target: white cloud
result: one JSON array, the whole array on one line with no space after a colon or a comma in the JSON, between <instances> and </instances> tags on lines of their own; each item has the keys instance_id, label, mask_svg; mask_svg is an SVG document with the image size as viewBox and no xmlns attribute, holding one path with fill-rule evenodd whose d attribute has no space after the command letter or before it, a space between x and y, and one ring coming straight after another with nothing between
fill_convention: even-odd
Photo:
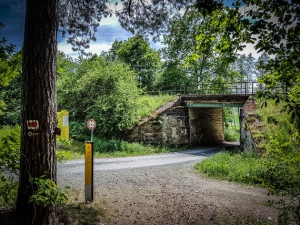
<instances>
[{"instance_id":1,"label":"white cloud","mask_svg":"<svg viewBox=\"0 0 300 225\"><path fill-rule=\"evenodd\" d=\"M94 54L98 54L98 55L103 51L107 51L111 48L112 42L106 42L96 41L98 42L93 42L90 44L90 48L85 51L87 52L91 52ZM75 58L78 57L78 53L73 51L72 48L73 47L69 44L67 44L66 39L58 44L58 50L64 52L65 54Z\"/></svg>"},{"instance_id":2,"label":"white cloud","mask_svg":"<svg viewBox=\"0 0 300 225\"><path fill-rule=\"evenodd\" d=\"M90 48L86 50L86 52L90 52L93 54L98 54L98 55L103 51L108 51L111 47L113 43L115 40L122 41L127 40L134 35L123 29L120 25L118 21L118 18L114 16L115 17L104 18L101 20L100 25L97 30L96 36L97 40L96 42L91 42L90 44ZM66 38L61 38L58 44L58 50L63 52L68 55L75 58L78 57L78 53L72 51L72 46L66 42ZM155 49L159 49L163 47L163 46L160 42L156 42L156 43L150 41L150 44L151 48Z\"/></svg>"}]
</instances>

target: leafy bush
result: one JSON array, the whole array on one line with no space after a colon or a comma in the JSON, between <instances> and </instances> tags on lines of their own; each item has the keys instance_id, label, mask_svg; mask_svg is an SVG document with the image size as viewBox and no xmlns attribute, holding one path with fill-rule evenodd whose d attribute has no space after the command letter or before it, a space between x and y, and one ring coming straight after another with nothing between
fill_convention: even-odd
<instances>
[{"instance_id":1,"label":"leafy bush","mask_svg":"<svg viewBox=\"0 0 300 225\"><path fill-rule=\"evenodd\" d=\"M7 126L3 127L0 131L0 197L0 205L5 206L14 205L17 195L17 183L15 178L18 174L19 169L20 143L20 130L21 132L20 126L17 125L13 127Z\"/></svg>"},{"instance_id":2,"label":"leafy bush","mask_svg":"<svg viewBox=\"0 0 300 225\"><path fill-rule=\"evenodd\" d=\"M14 205L16 200L17 194L18 183L15 178L19 175L20 144L20 136L21 130L20 126L17 125L13 127L8 126L4 126L0 131L0 206L10 206ZM59 162L63 163L70 158L70 153L65 151L57 151L57 158Z\"/></svg>"},{"instance_id":3,"label":"leafy bush","mask_svg":"<svg viewBox=\"0 0 300 225\"><path fill-rule=\"evenodd\" d=\"M263 121L264 126L261 146L265 149L264 160L264 164L266 170L261 179L264 187L268 188L269 194L283 197L278 201L269 202L276 208L279 209L280 213L278 220L279 224L300 223L300 134L296 124L294 122L289 114L283 110L283 104L276 104L272 101L268 101L268 107L259 109L259 114Z\"/></svg>"},{"instance_id":4,"label":"leafy bush","mask_svg":"<svg viewBox=\"0 0 300 225\"><path fill-rule=\"evenodd\" d=\"M131 155L146 155L158 153L169 152L173 150L165 146L161 146L143 145L138 143L132 142L134 143L130 143L120 140L115 139L109 140L105 140L96 138L95 137L93 141L94 143L94 150L97 156L104 157L109 157L114 156L121 157Z\"/></svg>"},{"instance_id":5,"label":"leafy bush","mask_svg":"<svg viewBox=\"0 0 300 225\"><path fill-rule=\"evenodd\" d=\"M240 132L238 130L232 129L225 129L225 138L224 136L225 141L236 141L240 140Z\"/></svg>"},{"instance_id":6,"label":"leafy bush","mask_svg":"<svg viewBox=\"0 0 300 225\"><path fill-rule=\"evenodd\" d=\"M72 137L72 139L79 141L84 141L89 139L90 137L89 131L86 126L86 122L82 122L82 123L75 121L70 121L69 126L70 137Z\"/></svg>"},{"instance_id":7,"label":"leafy bush","mask_svg":"<svg viewBox=\"0 0 300 225\"><path fill-rule=\"evenodd\" d=\"M71 153L68 151L61 150L57 150L56 153L57 161L60 163L64 163L71 158Z\"/></svg>"},{"instance_id":8,"label":"leafy bush","mask_svg":"<svg viewBox=\"0 0 300 225\"><path fill-rule=\"evenodd\" d=\"M30 180L31 184L37 187L37 188L33 195L30 197L29 202L33 202L38 205L42 205L45 207L49 205L60 205L67 202L69 194L67 190L70 187L66 187L62 189L59 189L56 184L52 180L48 179L46 179L44 175L38 178L30 178Z\"/></svg>"},{"instance_id":9,"label":"leafy bush","mask_svg":"<svg viewBox=\"0 0 300 225\"><path fill-rule=\"evenodd\" d=\"M279 224L293 224L293 222L299 224L300 220L300 157L300 153L292 154L285 154L276 152L272 152L265 161L265 165L267 169L263 177L263 185L268 188L269 194L279 196L284 196L278 201L270 202L270 206L271 205L278 209L280 212L278 220Z\"/></svg>"},{"instance_id":10,"label":"leafy bush","mask_svg":"<svg viewBox=\"0 0 300 225\"><path fill-rule=\"evenodd\" d=\"M104 153L110 152L121 151L121 149L122 141L120 140L110 139L112 140L104 140L96 138L95 137L93 141L94 143L94 150L95 152Z\"/></svg>"}]
</instances>

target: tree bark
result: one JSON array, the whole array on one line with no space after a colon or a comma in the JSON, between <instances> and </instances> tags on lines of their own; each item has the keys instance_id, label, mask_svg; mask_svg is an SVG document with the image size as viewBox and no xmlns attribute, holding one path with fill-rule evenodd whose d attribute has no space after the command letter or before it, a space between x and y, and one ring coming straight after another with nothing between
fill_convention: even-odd
<instances>
[{"instance_id":1,"label":"tree bark","mask_svg":"<svg viewBox=\"0 0 300 225\"><path fill-rule=\"evenodd\" d=\"M48 206L44 207L28 202L36 188L28 181L32 177L39 177L43 175L56 182L56 137L55 130L57 121L56 78L57 37L58 23L58 4L59 0L26 0L26 7L25 30L24 34L22 84L22 107L21 111L22 120L21 143L20 173L19 180L19 186L17 202L17 210L18 224L36 224L40 225L49 224L57 224L56 211L55 206Z\"/></svg>"}]
</instances>

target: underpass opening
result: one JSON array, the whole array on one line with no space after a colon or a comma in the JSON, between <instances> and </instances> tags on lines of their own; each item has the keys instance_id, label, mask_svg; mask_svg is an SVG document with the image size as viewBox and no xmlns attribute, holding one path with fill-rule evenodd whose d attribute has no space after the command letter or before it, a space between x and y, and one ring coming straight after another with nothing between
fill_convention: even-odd
<instances>
[{"instance_id":1,"label":"underpass opening","mask_svg":"<svg viewBox=\"0 0 300 225\"><path fill-rule=\"evenodd\" d=\"M224 142L225 141L240 141L240 133L239 108L242 108L245 103L244 101L242 102L189 102L186 104L188 107L189 121L189 125L190 129L189 136L190 140L189 141L191 146L195 147L196 146L210 145Z\"/></svg>"}]
</instances>

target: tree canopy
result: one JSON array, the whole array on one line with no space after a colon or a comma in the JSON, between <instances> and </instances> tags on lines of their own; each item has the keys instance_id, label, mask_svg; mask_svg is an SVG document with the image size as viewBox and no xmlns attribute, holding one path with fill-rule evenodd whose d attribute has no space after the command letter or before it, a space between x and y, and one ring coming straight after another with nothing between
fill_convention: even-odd
<instances>
[{"instance_id":1,"label":"tree canopy","mask_svg":"<svg viewBox=\"0 0 300 225\"><path fill-rule=\"evenodd\" d=\"M117 137L124 131L130 128L138 119L136 111L136 99L142 94L142 89L138 88L138 82L136 78L137 73L121 61L110 62L104 57L93 55L91 58L83 60L77 63L77 75L72 77L66 74L58 79L58 100L60 109L66 109L70 111L73 122L72 123L71 133L85 135L87 131L85 124L88 119L92 118L97 121L97 128L94 133L102 138ZM60 56L58 65L64 64L67 59ZM90 70L86 70L87 66ZM82 127L78 126L79 123Z\"/></svg>"},{"instance_id":2,"label":"tree canopy","mask_svg":"<svg viewBox=\"0 0 300 225\"><path fill-rule=\"evenodd\" d=\"M266 99L272 98L285 103L286 110L290 112L294 121L296 121L300 130L300 120L299 77L300 62L299 58L300 48L300 6L297 1L279 0L246 0L243 2L236 0L231 7L225 5L217 1L212 0L205 4L204 1L198 1L196 5L199 11L209 18L210 27L224 30L217 43L214 47L215 51L226 54L229 61L234 55L236 51L244 48L246 43L252 43L258 52L264 52L271 57L265 65L261 65L260 68L264 68L266 74L260 77L260 82L266 85L267 89L257 95L258 97ZM209 36L199 33L198 38L198 49L209 48L205 41ZM196 59L200 56L194 51L192 58Z\"/></svg>"}]
</instances>

